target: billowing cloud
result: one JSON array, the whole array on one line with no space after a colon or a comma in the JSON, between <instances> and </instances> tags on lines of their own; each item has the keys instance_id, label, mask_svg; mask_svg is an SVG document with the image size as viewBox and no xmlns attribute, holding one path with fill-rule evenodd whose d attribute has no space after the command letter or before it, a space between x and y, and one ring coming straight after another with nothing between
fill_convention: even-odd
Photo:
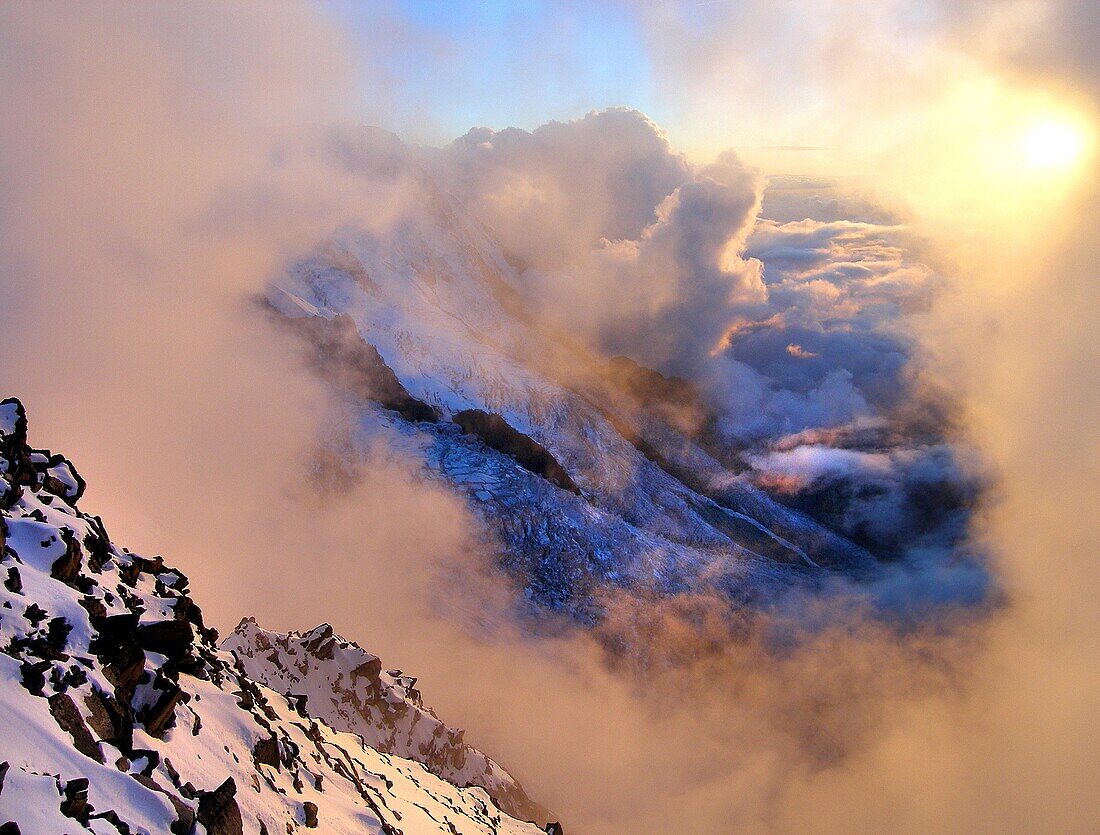
<instances>
[{"instance_id":1,"label":"billowing cloud","mask_svg":"<svg viewBox=\"0 0 1100 835\"><path fill-rule=\"evenodd\" d=\"M728 442L748 444L810 429L835 427L870 418L886 419L924 393L914 380L920 366L913 335L914 317L927 310L941 278L911 255L906 245L915 238L903 225L810 219L821 191L844 195L832 182L799 183L799 202L786 195L786 210L807 219L781 222L764 217L757 221L746 243L745 256L762 263L765 295L760 303L731 311L723 348L698 376L718 412L717 429ZM765 202L774 186L783 191L788 181L780 179L765 190Z\"/></svg>"},{"instance_id":2,"label":"billowing cloud","mask_svg":"<svg viewBox=\"0 0 1100 835\"><path fill-rule=\"evenodd\" d=\"M627 354L648 365L677 374L694 374L719 342L735 311L761 303L767 297L758 263L742 259L741 251L758 203L754 176L731 154L702 169L657 206L657 221L646 227L637 240L604 240L577 269L553 271L530 270L522 278L536 306L560 323L579 331L605 352Z\"/></svg>"},{"instance_id":3,"label":"billowing cloud","mask_svg":"<svg viewBox=\"0 0 1100 835\"><path fill-rule=\"evenodd\" d=\"M725 355L708 364L708 376L704 378L705 390L718 415L715 429L727 444L748 445L761 438L799 432L811 427L844 425L872 415L872 409L852 381L852 374L844 369L837 369L824 373L817 384L797 389L785 388L748 364ZM799 358L788 357L792 363L800 362Z\"/></svg>"},{"instance_id":4,"label":"billowing cloud","mask_svg":"<svg viewBox=\"0 0 1100 835\"><path fill-rule=\"evenodd\" d=\"M552 122L533 131L477 129L438 152L428 152L431 168L451 194L489 228L520 270L519 286L533 311L555 327L566 329L603 352L628 354L652 366L683 374L700 365L737 309L763 301L765 294L758 264L740 258L760 200L758 176L729 152L710 165L695 167L673 150L657 126L638 111L614 109L591 113L568 123Z\"/></svg>"},{"instance_id":5,"label":"billowing cloud","mask_svg":"<svg viewBox=\"0 0 1100 835\"><path fill-rule=\"evenodd\" d=\"M442 150L422 152L433 174L464 209L470 210L503 245L518 271L517 284L531 310L549 325L574 334L602 353L626 355L662 371L695 377L709 388L727 437L745 440L845 422L892 409L904 396L912 347L904 331L906 316L926 308L937 281L933 272L905 254L914 237L869 195L823 179L773 178L765 190L757 174L729 153L707 166L694 166L674 152L653 122L635 111L610 109L567 123L552 122L533 131L476 129ZM781 195L778 209L793 220L755 219L761 204L773 191ZM858 209L862 217L881 217L889 223L831 218L838 208ZM720 349L727 358L711 360Z\"/></svg>"},{"instance_id":6,"label":"billowing cloud","mask_svg":"<svg viewBox=\"0 0 1100 835\"><path fill-rule=\"evenodd\" d=\"M944 557L958 559L955 549L963 546L972 509L981 494L982 482L974 462L960 459L960 451L945 444L925 446L882 443L882 434L867 426L861 434L805 433L774 450L749 456L759 484L790 498L792 504L822 517L827 523L888 561L910 557L915 567ZM855 439L857 446L848 446Z\"/></svg>"},{"instance_id":7,"label":"billowing cloud","mask_svg":"<svg viewBox=\"0 0 1100 835\"><path fill-rule=\"evenodd\" d=\"M444 188L488 226L508 253L523 267L551 268L581 263L602 240L636 240L657 218L657 207L692 175L688 161L672 149L662 131L642 113L622 108L593 112L572 122L550 122L530 132L515 127L497 131L477 127L442 149L428 150L431 166Z\"/></svg>"}]
</instances>

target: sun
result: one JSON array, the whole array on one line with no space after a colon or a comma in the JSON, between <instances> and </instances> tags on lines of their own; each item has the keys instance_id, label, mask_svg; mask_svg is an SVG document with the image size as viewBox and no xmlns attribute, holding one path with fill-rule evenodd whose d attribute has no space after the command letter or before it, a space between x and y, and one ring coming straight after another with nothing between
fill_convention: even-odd
<instances>
[{"instance_id":1,"label":"sun","mask_svg":"<svg viewBox=\"0 0 1100 835\"><path fill-rule=\"evenodd\" d=\"M1042 121L1031 126L1022 137L1023 150L1028 164L1034 168L1067 168L1077 162L1083 153L1085 145L1085 137L1079 129L1069 123L1054 121Z\"/></svg>"}]
</instances>

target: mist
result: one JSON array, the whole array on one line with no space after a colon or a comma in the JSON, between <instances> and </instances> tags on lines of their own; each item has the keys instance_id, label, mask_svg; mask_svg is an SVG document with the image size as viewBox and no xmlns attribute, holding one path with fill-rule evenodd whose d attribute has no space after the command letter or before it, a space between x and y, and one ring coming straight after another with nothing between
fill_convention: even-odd
<instances>
[{"instance_id":1,"label":"mist","mask_svg":"<svg viewBox=\"0 0 1100 835\"><path fill-rule=\"evenodd\" d=\"M877 203L811 208L795 200L759 222L764 180L734 154L708 164L688 160L644 115L616 109L530 131L476 129L446 148L407 150L384 135L348 127L386 109L382 80L364 111L361 66L333 22L311 5L277 7L35 6L0 9L0 90L8 110L0 132L1 389L27 404L33 442L70 455L90 486L83 507L102 515L114 540L182 568L210 621L224 631L248 614L272 629L307 629L322 621L420 679L427 701L560 815L570 833L774 831L1093 831L1100 823L1096 775L1098 670L1096 472L1097 190L1080 189L1045 246L1019 253L1018 235L982 232L1004 255L976 259L969 229L937 215L918 245L909 226L934 213L915 196L904 220ZM745 453L761 481L877 477L899 496L920 466L975 490L946 540L918 543L938 555L915 574L904 563L871 593L839 580L749 613L705 592L659 599L609 592L597 630L523 608L462 498L425 476L414 452L358 442L359 406L316 374L255 301L286 265L344 228L390 231L420 207L422 167L485 225L514 260L526 304L601 358L617 352L696 381L719 414L716 435ZM1027 69L1095 92L1096 69L1074 50L1030 55ZM882 600L946 599L948 604L900 625L883 616ZM960 549L989 558L991 581L959 566ZM844 448L834 438L868 429L879 434L873 448ZM929 438L911 413L936 414ZM628 634L633 652L614 651Z\"/></svg>"}]
</instances>

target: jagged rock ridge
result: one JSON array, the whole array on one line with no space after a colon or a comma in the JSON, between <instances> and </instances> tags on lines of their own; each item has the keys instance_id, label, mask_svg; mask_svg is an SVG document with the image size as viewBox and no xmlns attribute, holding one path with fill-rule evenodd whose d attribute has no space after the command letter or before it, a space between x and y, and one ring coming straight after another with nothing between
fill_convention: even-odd
<instances>
[{"instance_id":1,"label":"jagged rock ridge","mask_svg":"<svg viewBox=\"0 0 1100 835\"><path fill-rule=\"evenodd\" d=\"M280 633L263 629L253 618L245 618L222 643L223 648L233 653L251 679L283 694L305 700L309 714L336 729L357 734L372 748L418 761L436 775L458 786L476 785L486 790L501 809L521 819L546 821L549 813L529 798L518 782L500 765L464 741L464 732L447 726L423 703L420 691L415 688L416 679L397 670L384 670L380 659L339 635L327 623L305 633Z\"/></svg>"}]
</instances>

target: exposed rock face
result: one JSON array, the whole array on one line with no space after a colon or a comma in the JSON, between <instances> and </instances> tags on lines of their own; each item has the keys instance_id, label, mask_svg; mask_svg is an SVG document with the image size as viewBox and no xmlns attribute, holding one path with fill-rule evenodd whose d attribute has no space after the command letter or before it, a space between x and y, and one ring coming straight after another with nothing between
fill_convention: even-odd
<instances>
[{"instance_id":1,"label":"exposed rock face","mask_svg":"<svg viewBox=\"0 0 1100 835\"><path fill-rule=\"evenodd\" d=\"M48 698L51 713L59 727L72 737L74 747L84 755L99 762L103 762L103 756L97 743L72 699L67 693L56 693Z\"/></svg>"},{"instance_id":2,"label":"exposed rock face","mask_svg":"<svg viewBox=\"0 0 1100 835\"><path fill-rule=\"evenodd\" d=\"M237 788L232 776L212 791L200 793L196 818L206 829L209 835L243 835L243 825L241 813L235 798Z\"/></svg>"},{"instance_id":3,"label":"exposed rock face","mask_svg":"<svg viewBox=\"0 0 1100 835\"><path fill-rule=\"evenodd\" d=\"M613 356L607 362L606 374L611 381L646 404L662 403L679 407L691 407L702 409L698 390L694 383L681 377L664 375L652 369L646 367L625 356Z\"/></svg>"},{"instance_id":4,"label":"exposed rock face","mask_svg":"<svg viewBox=\"0 0 1100 835\"><path fill-rule=\"evenodd\" d=\"M305 699L304 712L338 730L356 733L373 749L419 761L432 773L456 785L483 787L500 809L517 818L545 823L549 812L530 799L516 780L493 760L464 741L464 732L447 726L422 701L415 679L396 670L383 671L380 659L337 634L327 623L305 633L279 633L262 629L253 618L246 618L222 641L222 648L232 652L250 678L283 694Z\"/></svg>"},{"instance_id":5,"label":"exposed rock face","mask_svg":"<svg viewBox=\"0 0 1100 835\"><path fill-rule=\"evenodd\" d=\"M457 412L452 419L465 433L478 436L490 447L515 459L522 467L561 488L580 495L580 490L567 473L548 450L529 437L511 427L502 416L475 409Z\"/></svg>"},{"instance_id":6,"label":"exposed rock face","mask_svg":"<svg viewBox=\"0 0 1100 835\"><path fill-rule=\"evenodd\" d=\"M280 320L305 340L309 348L310 361L320 375L338 388L364 399L377 401L385 408L393 410L409 421L435 422L439 417L431 406L411 396L373 346L363 340L352 319L343 313L329 319L320 315Z\"/></svg>"},{"instance_id":7,"label":"exposed rock face","mask_svg":"<svg viewBox=\"0 0 1100 835\"><path fill-rule=\"evenodd\" d=\"M301 699L285 697L253 681L230 654L217 649L215 632L204 625L201 610L189 596L187 578L160 558L146 558L112 544L101 521L77 508L84 484L68 460L28 447L26 415L17 400L0 401L0 576L5 577L0 602L0 831L33 833L118 832L192 833L198 823L210 834L291 833L307 827L343 832L429 832L531 835L542 830L497 811L482 788L460 788L437 777L420 764L377 749L304 713ZM388 677L385 682L413 701L411 679ZM381 663L376 659L358 674L382 686Z\"/></svg>"},{"instance_id":8,"label":"exposed rock face","mask_svg":"<svg viewBox=\"0 0 1100 835\"><path fill-rule=\"evenodd\" d=\"M306 801L303 805L303 810L305 818L305 827L312 829L317 828L319 823L318 814L318 807L312 802Z\"/></svg>"}]
</instances>

